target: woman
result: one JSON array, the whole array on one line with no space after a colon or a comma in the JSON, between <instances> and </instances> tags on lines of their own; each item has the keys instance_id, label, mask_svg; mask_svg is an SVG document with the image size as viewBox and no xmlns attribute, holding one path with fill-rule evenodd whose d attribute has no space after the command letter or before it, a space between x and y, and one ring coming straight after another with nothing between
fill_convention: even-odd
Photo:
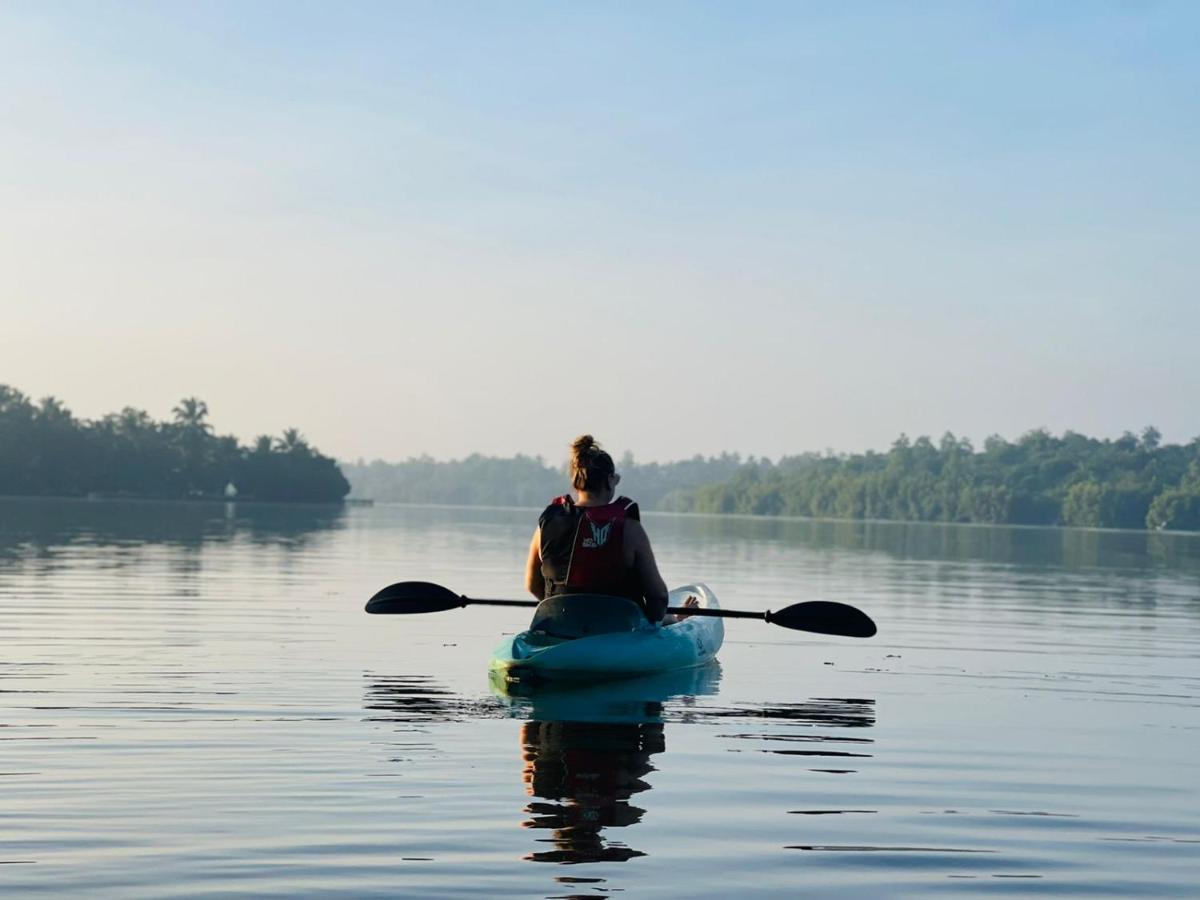
<instances>
[{"instance_id":1,"label":"woman","mask_svg":"<svg viewBox=\"0 0 1200 900\"><path fill-rule=\"evenodd\" d=\"M614 497L619 478L611 456L602 450L591 435L582 435L572 443L571 478L578 500L566 495L554 499L541 515L530 545L526 574L526 588L539 600L567 593L592 593L627 597L640 604L651 622L662 622L668 601L668 590L658 570L649 539L640 522L637 504L626 497Z\"/></svg>"}]
</instances>

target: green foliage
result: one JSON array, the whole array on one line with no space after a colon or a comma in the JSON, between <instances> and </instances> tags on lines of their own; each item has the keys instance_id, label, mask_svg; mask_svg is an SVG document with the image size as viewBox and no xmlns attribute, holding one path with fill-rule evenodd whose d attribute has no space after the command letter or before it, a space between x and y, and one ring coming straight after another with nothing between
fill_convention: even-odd
<instances>
[{"instance_id":1,"label":"green foliage","mask_svg":"<svg viewBox=\"0 0 1200 900\"><path fill-rule=\"evenodd\" d=\"M731 455L638 465L628 453L618 462L622 492L639 500L644 508L689 512L834 518L1134 528L1200 529L1200 438L1187 445L1163 445L1158 430L1151 427L1113 440L1100 440L1069 431L1057 437L1044 430L1030 431L1014 443L992 434L979 449L947 432L938 442L901 435L887 452L844 455L807 453L775 461ZM357 495L402 502L536 506L569 489L565 471L525 455L503 459L475 455L446 463L423 457L393 464L380 461L343 465Z\"/></svg>"},{"instance_id":2,"label":"green foliage","mask_svg":"<svg viewBox=\"0 0 1200 900\"><path fill-rule=\"evenodd\" d=\"M936 445L926 436L912 441L902 434L887 453L787 456L776 465L767 460L747 461L727 481L676 491L665 498L664 507L680 511L803 516L811 517L1135 528L1200 529L1200 438L1185 446L1162 444L1158 430L1149 426L1139 438L1129 432L1115 440L1097 440L1070 431L1057 438L1044 430L1029 432L1014 443L991 435L980 452L948 432Z\"/></svg>"},{"instance_id":3,"label":"green foliage","mask_svg":"<svg viewBox=\"0 0 1200 900\"><path fill-rule=\"evenodd\" d=\"M207 405L196 398L185 398L173 410L173 422L155 422L144 411L128 408L95 421L78 420L53 397L35 404L14 388L0 385L0 494L74 496L95 493L107 495L169 498L222 496L227 484L234 483L241 498L321 502L341 500L350 489L335 461L318 453L292 428L277 442L260 439L253 448L241 447L233 436L216 436L207 421Z\"/></svg>"},{"instance_id":4,"label":"green foliage","mask_svg":"<svg viewBox=\"0 0 1200 900\"><path fill-rule=\"evenodd\" d=\"M1155 498L1150 507L1146 520L1147 526L1154 529L1187 530L1200 531L1200 490L1184 488L1167 489Z\"/></svg>"},{"instance_id":5,"label":"green foliage","mask_svg":"<svg viewBox=\"0 0 1200 900\"><path fill-rule=\"evenodd\" d=\"M1066 525L1099 527L1109 506L1108 498L1109 490L1091 479L1074 484L1067 492L1063 504L1063 520Z\"/></svg>"}]
</instances>

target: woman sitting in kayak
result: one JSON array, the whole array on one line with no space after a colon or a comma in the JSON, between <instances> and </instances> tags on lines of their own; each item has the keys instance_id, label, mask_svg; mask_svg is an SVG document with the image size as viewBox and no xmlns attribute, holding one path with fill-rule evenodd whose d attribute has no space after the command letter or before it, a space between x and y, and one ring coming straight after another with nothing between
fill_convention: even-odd
<instances>
[{"instance_id":1,"label":"woman sitting in kayak","mask_svg":"<svg viewBox=\"0 0 1200 900\"><path fill-rule=\"evenodd\" d=\"M530 545L526 574L526 588L539 600L563 594L600 594L627 597L641 605L651 622L663 621L669 592L658 570L648 536L640 522L637 504L628 497L614 495L620 479L610 455L602 450L591 435L582 435L572 443L571 478L578 500L566 495L554 499L542 513Z\"/></svg>"}]
</instances>

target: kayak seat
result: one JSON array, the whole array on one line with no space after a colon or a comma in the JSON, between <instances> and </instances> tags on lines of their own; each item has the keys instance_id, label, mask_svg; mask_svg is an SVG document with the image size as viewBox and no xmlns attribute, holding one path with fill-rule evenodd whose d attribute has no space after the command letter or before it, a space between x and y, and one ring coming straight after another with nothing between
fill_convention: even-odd
<instances>
[{"instance_id":1,"label":"kayak seat","mask_svg":"<svg viewBox=\"0 0 1200 900\"><path fill-rule=\"evenodd\" d=\"M548 598L540 602L535 610L529 631L561 639L573 639L599 634L628 632L640 629L648 624L641 606L628 598L596 594L567 594Z\"/></svg>"}]
</instances>

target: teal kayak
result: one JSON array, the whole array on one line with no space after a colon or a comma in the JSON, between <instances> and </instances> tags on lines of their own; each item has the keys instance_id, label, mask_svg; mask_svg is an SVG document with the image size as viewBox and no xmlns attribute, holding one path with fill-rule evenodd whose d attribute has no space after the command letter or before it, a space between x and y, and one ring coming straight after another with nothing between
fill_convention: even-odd
<instances>
[{"instance_id":1,"label":"teal kayak","mask_svg":"<svg viewBox=\"0 0 1200 900\"><path fill-rule=\"evenodd\" d=\"M510 682L631 678L706 665L714 659L725 637L722 618L696 615L670 625L648 623L637 606L624 598L595 595L568 595L540 604L529 629L507 638L496 647L491 660L492 676ZM669 606L683 606L689 597L695 597L702 608L719 609L715 594L704 584L691 584L670 591Z\"/></svg>"}]
</instances>

